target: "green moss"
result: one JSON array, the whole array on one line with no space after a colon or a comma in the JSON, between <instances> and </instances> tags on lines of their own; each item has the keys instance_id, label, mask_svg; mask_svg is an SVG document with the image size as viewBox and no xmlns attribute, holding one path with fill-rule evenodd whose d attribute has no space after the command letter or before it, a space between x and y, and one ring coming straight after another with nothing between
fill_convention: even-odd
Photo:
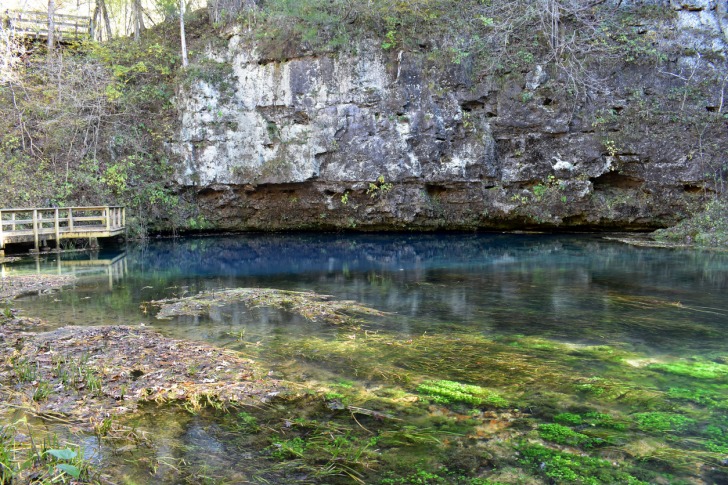
<instances>
[{"instance_id":1,"label":"green moss","mask_svg":"<svg viewBox=\"0 0 728 485\"><path fill-rule=\"evenodd\" d=\"M693 361L679 361L675 362L662 364L652 364L648 366L650 369L657 370L662 372L701 379L719 379L728 377L728 365L714 362Z\"/></svg>"},{"instance_id":2,"label":"green moss","mask_svg":"<svg viewBox=\"0 0 728 485\"><path fill-rule=\"evenodd\" d=\"M694 425L695 421L679 414L663 412L646 412L644 413L636 413L633 417L640 430L652 433L665 433L667 432L680 433L684 432Z\"/></svg>"},{"instance_id":3,"label":"green moss","mask_svg":"<svg viewBox=\"0 0 728 485\"><path fill-rule=\"evenodd\" d=\"M508 402L496 393L487 390L479 386L469 385L447 380L440 380L436 381L426 381L417 387L417 391L428 396L435 402L441 404L448 404L457 402L464 403L476 406L487 405L500 408L508 406Z\"/></svg>"},{"instance_id":4,"label":"green moss","mask_svg":"<svg viewBox=\"0 0 728 485\"><path fill-rule=\"evenodd\" d=\"M607 460L558 451L538 445L528 445L520 448L521 458L520 463L538 474L558 483L577 483L591 485L597 485L607 483L616 483L636 485L647 483L641 481L631 474Z\"/></svg>"}]
</instances>

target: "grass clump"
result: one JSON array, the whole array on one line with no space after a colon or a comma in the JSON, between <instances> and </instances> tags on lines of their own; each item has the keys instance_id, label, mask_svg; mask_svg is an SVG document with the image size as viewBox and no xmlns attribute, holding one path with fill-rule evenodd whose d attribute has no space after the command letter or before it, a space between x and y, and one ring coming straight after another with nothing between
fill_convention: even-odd
<instances>
[{"instance_id":1,"label":"grass clump","mask_svg":"<svg viewBox=\"0 0 728 485\"><path fill-rule=\"evenodd\" d=\"M539 445L526 445L519 449L522 457L519 463L540 475L556 483L578 483L590 485L597 485L605 483L618 483L634 485L647 484L618 466L614 465L608 460L558 451Z\"/></svg>"},{"instance_id":2,"label":"grass clump","mask_svg":"<svg viewBox=\"0 0 728 485\"><path fill-rule=\"evenodd\" d=\"M728 378L728 365L714 362L704 362L698 361L694 362L682 361L660 364L658 363L649 365L648 368L671 374L701 379L723 379Z\"/></svg>"},{"instance_id":3,"label":"grass clump","mask_svg":"<svg viewBox=\"0 0 728 485\"><path fill-rule=\"evenodd\" d=\"M436 381L426 381L418 386L417 391L428 396L435 402L439 404L464 403L476 406L487 405L499 408L503 408L508 406L508 402L499 395L480 386L464 384L458 382L446 380L438 380Z\"/></svg>"},{"instance_id":4,"label":"grass clump","mask_svg":"<svg viewBox=\"0 0 728 485\"><path fill-rule=\"evenodd\" d=\"M695 424L694 420L679 414L663 412L646 412L644 413L636 413L633 417L639 429L649 433L681 433L686 431Z\"/></svg>"}]
</instances>

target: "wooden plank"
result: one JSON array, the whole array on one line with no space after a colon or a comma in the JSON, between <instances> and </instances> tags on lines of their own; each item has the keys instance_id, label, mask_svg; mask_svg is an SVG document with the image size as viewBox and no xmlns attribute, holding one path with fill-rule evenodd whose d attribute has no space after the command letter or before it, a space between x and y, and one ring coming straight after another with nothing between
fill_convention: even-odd
<instances>
[{"instance_id":1,"label":"wooden plank","mask_svg":"<svg viewBox=\"0 0 728 485\"><path fill-rule=\"evenodd\" d=\"M38 25L45 26L47 31L47 21L43 22L43 21L27 19L22 19L11 23L11 25L19 27L28 28L24 24ZM88 29L90 25L90 22L54 22L55 27L64 26L68 27L83 28ZM59 29L55 29L63 31L65 29Z\"/></svg>"},{"instance_id":2,"label":"wooden plank","mask_svg":"<svg viewBox=\"0 0 728 485\"><path fill-rule=\"evenodd\" d=\"M12 15L21 16L27 15L30 16L36 16L47 19L47 12L43 11L25 11L9 10L8 13L11 19L13 18ZM90 20L90 17L77 15L56 13L54 17L66 18L85 19Z\"/></svg>"},{"instance_id":3,"label":"wooden plank","mask_svg":"<svg viewBox=\"0 0 728 485\"><path fill-rule=\"evenodd\" d=\"M38 214L37 210L33 210L33 225L34 241L35 249L38 250L39 248L39 243L37 219Z\"/></svg>"},{"instance_id":4,"label":"wooden plank","mask_svg":"<svg viewBox=\"0 0 728 485\"><path fill-rule=\"evenodd\" d=\"M54 227L55 231L56 249L60 249L60 229L59 214L59 210L56 208L54 212Z\"/></svg>"}]
</instances>

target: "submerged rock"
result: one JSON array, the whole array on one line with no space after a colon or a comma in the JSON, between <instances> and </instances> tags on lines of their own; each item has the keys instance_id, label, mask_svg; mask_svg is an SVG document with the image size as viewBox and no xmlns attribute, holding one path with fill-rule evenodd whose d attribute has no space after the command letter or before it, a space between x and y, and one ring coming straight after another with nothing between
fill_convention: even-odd
<instances>
[{"instance_id":1,"label":"submerged rock","mask_svg":"<svg viewBox=\"0 0 728 485\"><path fill-rule=\"evenodd\" d=\"M153 301L148 303L161 308L157 315L157 319L168 319L175 316L192 315L196 316L205 314L213 307L239 302L251 307L270 307L284 309L298 314L311 321L321 320L333 324L352 324L360 321L355 315L382 316L386 313L361 305L353 301L344 301L330 300L331 296L323 295L312 292L302 292L262 288L235 288L201 292L194 296Z\"/></svg>"}]
</instances>

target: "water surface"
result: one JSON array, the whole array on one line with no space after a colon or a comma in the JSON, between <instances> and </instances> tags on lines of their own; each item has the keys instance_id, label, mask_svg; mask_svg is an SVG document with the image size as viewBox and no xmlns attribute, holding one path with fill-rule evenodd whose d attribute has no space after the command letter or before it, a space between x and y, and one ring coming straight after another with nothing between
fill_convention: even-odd
<instances>
[{"instance_id":1,"label":"water surface","mask_svg":"<svg viewBox=\"0 0 728 485\"><path fill-rule=\"evenodd\" d=\"M582 408L605 410L639 420L638 411L669 408L634 402L599 392L592 395L586 379L614 381L632 370L625 361L654 362L697 359L719 362L728 355L728 254L704 251L631 247L595 236L459 234L437 235L263 235L162 239L92 255L95 263L85 254L54 256L4 266L7 272L74 272L80 277L74 287L53 294L24 297L18 304L28 315L41 317L56 325L144 324L172 337L204 341L234 349L254 358L280 377L304 385L336 386L336 381L364 391L414 393L418 379L445 379L485 386L537 409L537 401L522 389L527 382L542 394L561 388L561 411ZM361 303L391 315L369 319L358 330L342 329L280 310L229 305L201 317L181 317L166 321L156 320L149 300L193 295L199 291L235 287L258 287L311 291ZM221 431L219 419L170 417L178 433L163 443L176 450L160 454L190 463L200 450L221 460L211 475L234 482L264 476L250 470L256 450L241 452L239 440ZM629 375L630 384L660 394L675 388L692 390L696 381L680 375L653 373ZM629 356L620 361L589 352L558 360L565 349L600 349ZM724 381L704 383L716 402L727 395ZM160 475L160 480L179 481L179 475ZM245 456L232 467L225 457ZM695 436L701 439L705 425L695 426ZM636 432L648 434L639 424L632 424ZM548 419L557 412L540 411ZM449 353L460 344L461 351Z\"/></svg>"}]
</instances>

